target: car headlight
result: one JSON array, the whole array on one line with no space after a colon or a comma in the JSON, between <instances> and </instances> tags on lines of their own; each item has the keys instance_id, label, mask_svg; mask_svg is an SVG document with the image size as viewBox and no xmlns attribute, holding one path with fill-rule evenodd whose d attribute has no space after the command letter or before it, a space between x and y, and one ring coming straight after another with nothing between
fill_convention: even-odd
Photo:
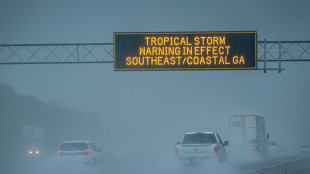
<instances>
[{"instance_id":1,"label":"car headlight","mask_svg":"<svg viewBox=\"0 0 310 174\"><path fill-rule=\"evenodd\" d=\"M39 154L39 153L38 149L35 153L38 154Z\"/></svg>"},{"instance_id":2,"label":"car headlight","mask_svg":"<svg viewBox=\"0 0 310 174\"><path fill-rule=\"evenodd\" d=\"M34 152L30 151L29 150L29 154L32 154Z\"/></svg>"}]
</instances>

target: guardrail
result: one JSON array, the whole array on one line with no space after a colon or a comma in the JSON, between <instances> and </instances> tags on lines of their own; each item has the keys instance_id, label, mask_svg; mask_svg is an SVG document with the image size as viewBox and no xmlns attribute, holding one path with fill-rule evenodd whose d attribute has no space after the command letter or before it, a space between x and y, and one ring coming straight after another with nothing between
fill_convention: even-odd
<instances>
[{"instance_id":1,"label":"guardrail","mask_svg":"<svg viewBox=\"0 0 310 174\"><path fill-rule=\"evenodd\" d=\"M307 157L301 158L294 160L289 161L280 163L275 165L270 166L257 169L245 172L243 173L246 174L306 174L310 173L310 158L309 156Z\"/></svg>"}]
</instances>

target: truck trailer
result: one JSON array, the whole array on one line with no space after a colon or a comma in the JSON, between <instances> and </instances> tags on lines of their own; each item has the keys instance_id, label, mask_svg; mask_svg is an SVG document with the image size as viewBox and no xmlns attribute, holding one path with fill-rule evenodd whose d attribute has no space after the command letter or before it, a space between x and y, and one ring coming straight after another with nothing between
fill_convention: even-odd
<instances>
[{"instance_id":1,"label":"truck trailer","mask_svg":"<svg viewBox=\"0 0 310 174\"><path fill-rule=\"evenodd\" d=\"M232 147L239 148L244 148L251 149L258 152L265 152L266 150L266 142L267 140L265 130L265 119L263 116L255 115L230 115L229 118L229 134L231 145Z\"/></svg>"}]
</instances>

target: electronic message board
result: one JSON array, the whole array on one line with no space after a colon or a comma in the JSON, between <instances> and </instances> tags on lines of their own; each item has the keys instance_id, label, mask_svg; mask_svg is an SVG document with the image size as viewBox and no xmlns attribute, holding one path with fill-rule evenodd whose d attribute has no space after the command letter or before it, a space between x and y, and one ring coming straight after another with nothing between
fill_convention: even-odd
<instances>
[{"instance_id":1,"label":"electronic message board","mask_svg":"<svg viewBox=\"0 0 310 174\"><path fill-rule=\"evenodd\" d=\"M114 33L114 70L201 70L214 69L218 70L227 69L257 69L256 51L257 35L256 31L249 31L239 32L233 31L235 32L167 32L155 33L151 32L147 33L126 33L118 32Z\"/></svg>"}]
</instances>

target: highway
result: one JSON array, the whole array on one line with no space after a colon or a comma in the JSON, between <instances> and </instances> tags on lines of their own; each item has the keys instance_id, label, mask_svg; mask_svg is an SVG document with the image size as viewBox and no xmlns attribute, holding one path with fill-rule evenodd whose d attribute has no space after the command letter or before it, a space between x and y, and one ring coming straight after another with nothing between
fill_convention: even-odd
<instances>
[{"instance_id":1,"label":"highway","mask_svg":"<svg viewBox=\"0 0 310 174\"><path fill-rule=\"evenodd\" d=\"M149 159L145 160L141 159L129 160L131 159L119 159L112 162L106 162L101 165L76 164L68 163L60 163L56 156L39 160L30 160L2 165L0 169L0 173L5 174L22 174L24 173L41 174L97 174L101 173L116 174L185 174L189 173L196 174L204 173L237 174L252 173L249 171L254 171L258 169L279 164L305 157L303 156L292 156L274 157L267 159L259 159L255 160L251 159L245 160L230 160L223 164L220 164L215 161L210 160L201 162L194 165L185 162L183 163L176 162L173 157L157 158Z\"/></svg>"}]
</instances>

